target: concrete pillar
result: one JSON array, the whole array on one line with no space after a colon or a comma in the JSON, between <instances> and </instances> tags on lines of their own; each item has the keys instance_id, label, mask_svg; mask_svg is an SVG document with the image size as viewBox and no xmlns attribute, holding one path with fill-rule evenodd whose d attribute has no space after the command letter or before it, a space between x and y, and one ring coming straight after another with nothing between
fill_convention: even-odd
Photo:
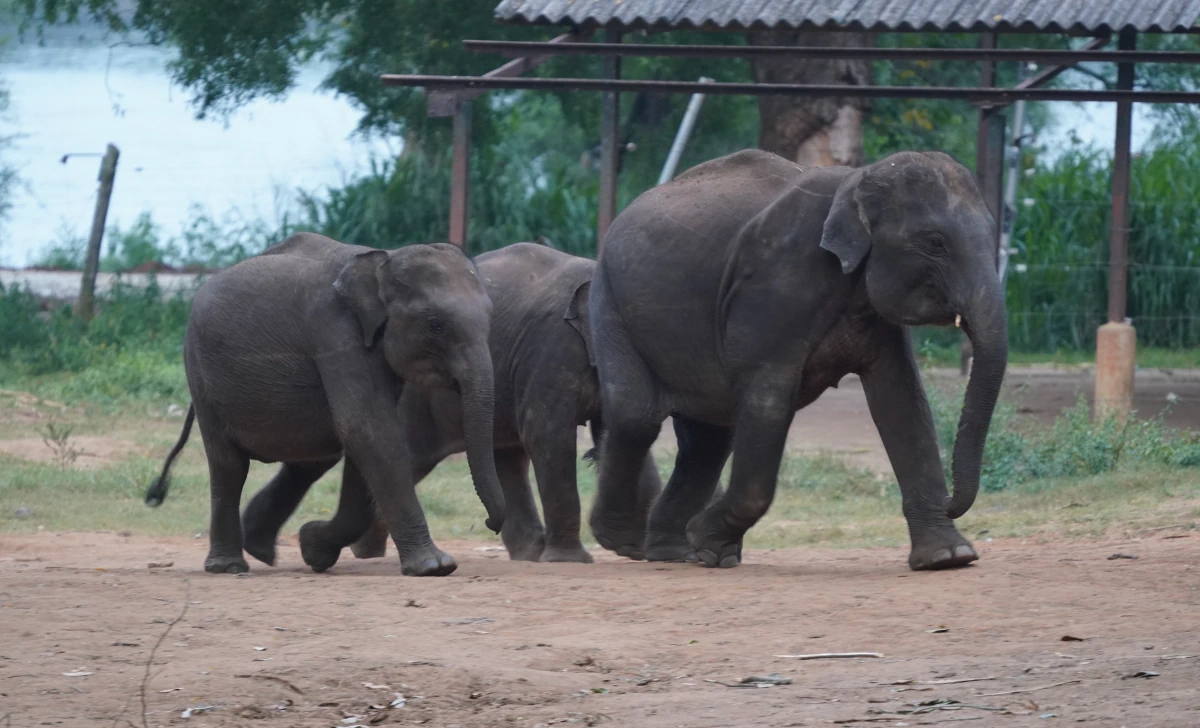
<instances>
[{"instance_id":1,"label":"concrete pillar","mask_svg":"<svg viewBox=\"0 0 1200 728\"><path fill-rule=\"evenodd\" d=\"M1132 410L1133 387L1136 358L1136 331L1131 324L1110 322L1099 327L1097 334L1097 344L1095 394L1095 419L1113 416L1124 422Z\"/></svg>"}]
</instances>

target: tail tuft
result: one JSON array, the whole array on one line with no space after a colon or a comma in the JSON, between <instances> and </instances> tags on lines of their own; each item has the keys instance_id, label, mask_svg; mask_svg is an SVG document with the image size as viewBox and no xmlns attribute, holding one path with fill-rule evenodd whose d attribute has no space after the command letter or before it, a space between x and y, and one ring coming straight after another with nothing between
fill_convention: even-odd
<instances>
[{"instance_id":1,"label":"tail tuft","mask_svg":"<svg viewBox=\"0 0 1200 728\"><path fill-rule=\"evenodd\" d=\"M589 463L594 467L597 460L598 453L597 452L597 448L593 447L585 452L582 457L583 460Z\"/></svg>"},{"instance_id":2,"label":"tail tuft","mask_svg":"<svg viewBox=\"0 0 1200 728\"><path fill-rule=\"evenodd\" d=\"M146 491L145 500L146 505L150 507L159 507L163 502L167 494L169 486L169 478L161 476L154 480Z\"/></svg>"}]
</instances>

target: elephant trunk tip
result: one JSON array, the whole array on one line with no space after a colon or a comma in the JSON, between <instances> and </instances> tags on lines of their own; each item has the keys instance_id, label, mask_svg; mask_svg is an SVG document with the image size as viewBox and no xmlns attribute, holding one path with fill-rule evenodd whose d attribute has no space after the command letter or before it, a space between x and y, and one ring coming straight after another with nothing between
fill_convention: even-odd
<instances>
[{"instance_id":1,"label":"elephant trunk tip","mask_svg":"<svg viewBox=\"0 0 1200 728\"><path fill-rule=\"evenodd\" d=\"M494 533L500 534L504 524L504 518L503 514L495 516L490 516L485 519L485 526Z\"/></svg>"}]
</instances>

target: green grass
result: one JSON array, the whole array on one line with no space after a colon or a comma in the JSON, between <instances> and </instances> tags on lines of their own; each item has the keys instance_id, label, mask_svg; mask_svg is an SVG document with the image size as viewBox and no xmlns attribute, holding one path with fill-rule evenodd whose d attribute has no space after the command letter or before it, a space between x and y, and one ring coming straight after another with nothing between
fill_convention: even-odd
<instances>
[{"instance_id":1,"label":"green grass","mask_svg":"<svg viewBox=\"0 0 1200 728\"><path fill-rule=\"evenodd\" d=\"M1152 421L1126 427L1091 422L1071 410L1050 430L1031 431L1009 410L1002 410L996 422L982 492L973 510L958 523L968 537L1030 537L1093 538L1200 519L1200 468L1182 465L1180 459L1195 456L1195 442ZM88 437L103 437L135 444L139 452L113 459L92 470L28 461L0 454L0 533L27 533L39 530L130 531L139 535L192 535L207 531L208 487L202 444L196 435L176 464L170 495L162 506L152 510L141 503L145 487L158 472L163 457L177 437L182 419L163 416L166 401L150 400L62 409L57 402L36 404L8 398L0 422L0 439L39 438L49 420L73 425L71 440L87 451ZM768 515L748 534L746 544L750 548L902 546L908 542L898 487L892 480L848 465L832 456L787 457L781 470L777 497ZM446 461L420 485L419 494L435 539L496 541L483 526L484 512L472 489L465 462L459 456ZM283 532L291 535L307 520L327 518L336 507L340 466L319 480ZM957 392L934 392L932 399L942 431L953 429ZM243 495L246 501L271 477L277 466L254 463ZM595 469L580 463L579 487L586 514L595 492ZM32 518L17 519L13 512L23 506L34 510ZM671 461L659 458L660 473L668 475ZM585 525L584 543L593 543Z\"/></svg>"},{"instance_id":2,"label":"green grass","mask_svg":"<svg viewBox=\"0 0 1200 728\"><path fill-rule=\"evenodd\" d=\"M1147 347L1138 347L1136 354L1136 366L1146 369L1200 369L1200 347L1178 349ZM1009 351L1009 366L1052 365L1062 367L1095 366L1095 352L1091 350L1059 349L1053 352ZM921 340L919 332L914 332L914 343L924 364L942 367L958 367L960 363L960 347L956 345L937 344L931 339Z\"/></svg>"}]
</instances>

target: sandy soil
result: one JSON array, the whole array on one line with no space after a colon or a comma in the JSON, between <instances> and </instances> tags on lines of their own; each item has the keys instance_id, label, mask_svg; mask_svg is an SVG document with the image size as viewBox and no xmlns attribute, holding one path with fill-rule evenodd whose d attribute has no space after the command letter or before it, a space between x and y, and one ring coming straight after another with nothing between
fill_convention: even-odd
<instances>
[{"instance_id":1,"label":"sandy soil","mask_svg":"<svg viewBox=\"0 0 1200 728\"><path fill-rule=\"evenodd\" d=\"M748 552L746 565L730 571L628 562L603 554L593 566L515 563L473 544L443 543L460 561L458 573L443 579L401 578L396 560L344 561L327 575L305 571L293 542L285 544L279 568L256 567L250 576L212 576L200 572L206 541L72 533L0 537L0 725L142 726L141 686L152 647L187 603L187 612L156 650L145 693L148 726L508 726L595 725L665 727L864 725L924 725L977 718L980 726L1194 726L1200 723L1200 534L1167 530L1134 541L1074 543L985 542L979 565L948 573L907 572L900 549ZM881 651L882 658L799 661L778 655L837 651ZM793 684L766 688L727 688L744 677L771 673L790 677ZM940 699L960 701L913 714L917 704ZM212 705L184 721L183 710ZM148 568L149 561L174 561L169 568ZM408 702L388 708L399 692ZM1110 560L1115 552L1139 558Z\"/></svg>"}]
</instances>

